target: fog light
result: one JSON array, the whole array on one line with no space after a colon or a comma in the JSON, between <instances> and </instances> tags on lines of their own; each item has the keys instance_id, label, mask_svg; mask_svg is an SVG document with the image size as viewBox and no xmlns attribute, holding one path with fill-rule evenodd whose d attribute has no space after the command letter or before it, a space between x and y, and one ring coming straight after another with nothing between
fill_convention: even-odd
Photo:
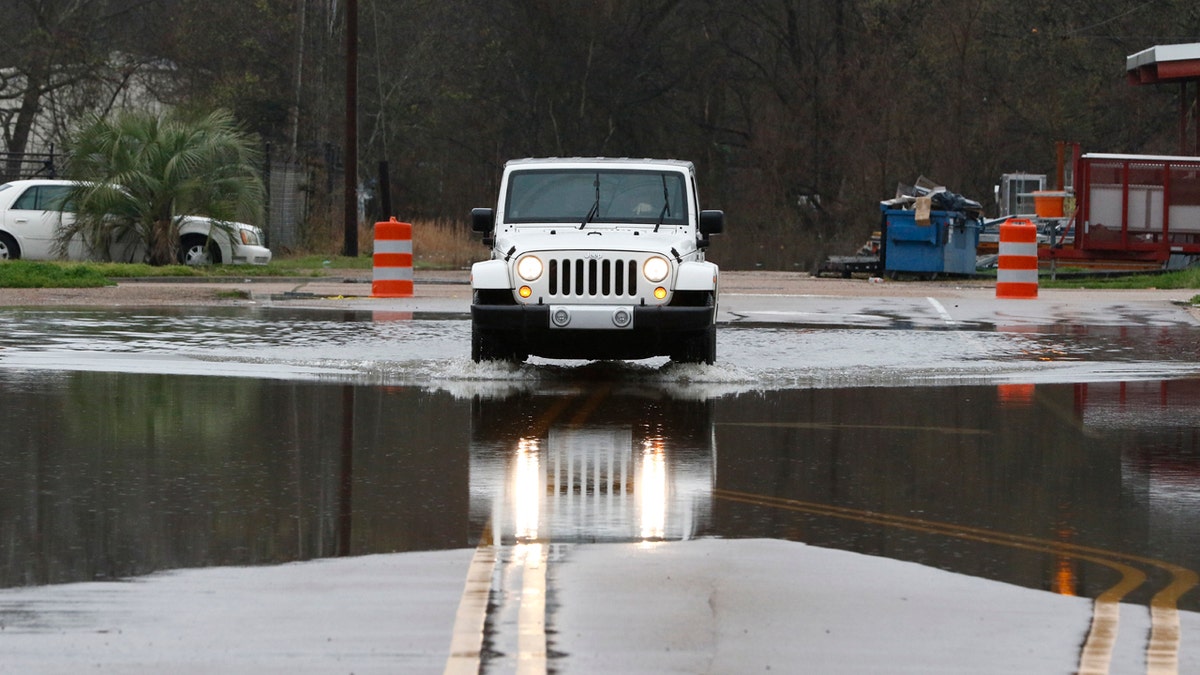
<instances>
[{"instance_id":1,"label":"fog light","mask_svg":"<svg viewBox=\"0 0 1200 675\"><path fill-rule=\"evenodd\" d=\"M616 310L613 314L612 318L613 324L619 328L624 328L630 325L631 319L632 318L630 312L626 309L622 308Z\"/></svg>"},{"instance_id":2,"label":"fog light","mask_svg":"<svg viewBox=\"0 0 1200 675\"><path fill-rule=\"evenodd\" d=\"M566 309L558 308L551 315L551 320L554 324L556 326L561 328L567 326L570 322L570 314Z\"/></svg>"},{"instance_id":3,"label":"fog light","mask_svg":"<svg viewBox=\"0 0 1200 675\"><path fill-rule=\"evenodd\" d=\"M667 295L667 290L663 287L657 287L654 291L654 297L660 300L665 299Z\"/></svg>"},{"instance_id":4,"label":"fog light","mask_svg":"<svg viewBox=\"0 0 1200 675\"><path fill-rule=\"evenodd\" d=\"M519 295L523 298L529 298L532 293L532 289L528 286L521 286L518 291Z\"/></svg>"}]
</instances>

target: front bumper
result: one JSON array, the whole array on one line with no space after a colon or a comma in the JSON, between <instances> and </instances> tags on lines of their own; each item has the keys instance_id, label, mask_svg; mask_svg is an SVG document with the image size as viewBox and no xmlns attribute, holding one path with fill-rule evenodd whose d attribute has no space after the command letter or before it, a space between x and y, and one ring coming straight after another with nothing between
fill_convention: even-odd
<instances>
[{"instance_id":1,"label":"front bumper","mask_svg":"<svg viewBox=\"0 0 1200 675\"><path fill-rule=\"evenodd\" d=\"M264 265L269 264L272 258L272 253L269 248L258 246L238 245L233 248L232 257L232 264L243 264Z\"/></svg>"},{"instance_id":2,"label":"front bumper","mask_svg":"<svg viewBox=\"0 0 1200 675\"><path fill-rule=\"evenodd\" d=\"M551 305L477 305L471 306L473 327L513 346L519 345L530 354L550 358L613 359L636 359L667 355L677 348L680 341L709 329L715 321L715 308L710 306L627 306L633 315L629 328L572 327L569 323L566 328L553 327L551 320ZM567 305L567 309L588 310L587 306Z\"/></svg>"}]
</instances>

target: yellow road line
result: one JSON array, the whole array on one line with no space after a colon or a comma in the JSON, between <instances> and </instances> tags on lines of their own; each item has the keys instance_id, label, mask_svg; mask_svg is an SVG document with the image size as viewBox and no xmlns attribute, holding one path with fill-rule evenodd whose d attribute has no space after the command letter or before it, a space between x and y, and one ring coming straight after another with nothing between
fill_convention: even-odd
<instances>
[{"instance_id":1,"label":"yellow road line","mask_svg":"<svg viewBox=\"0 0 1200 675\"><path fill-rule=\"evenodd\" d=\"M445 675L475 675L480 671L482 646L493 577L501 545L492 541L491 522L485 526L483 535L468 571L466 585L458 608L449 657L444 671ZM546 572L549 545L541 543L518 543L514 550L514 559L519 559L523 565L521 598L518 613L518 647L517 672L521 674L536 673L542 675L547 671L545 620ZM579 399L570 395L557 401L536 420L531 435L544 436L553 422ZM591 393L580 410L573 415L572 423L582 423L609 394L611 387L604 387Z\"/></svg>"},{"instance_id":2,"label":"yellow road line","mask_svg":"<svg viewBox=\"0 0 1200 675\"><path fill-rule=\"evenodd\" d=\"M1093 614L1088 633L1081 651L1076 671L1077 675L1107 675L1110 671L1112 653L1115 647L1119 620L1119 599L1111 600L1097 598L1093 603Z\"/></svg>"},{"instance_id":3,"label":"yellow road line","mask_svg":"<svg viewBox=\"0 0 1200 675\"><path fill-rule=\"evenodd\" d=\"M1173 578L1172 583L1157 593L1151 600L1151 631L1146 651L1147 671L1148 675L1173 675L1178 672L1178 655L1181 636L1177 605L1178 598L1198 584L1198 576L1194 571L1173 565L1163 563L1159 565L1172 572Z\"/></svg>"},{"instance_id":4,"label":"yellow road line","mask_svg":"<svg viewBox=\"0 0 1200 675\"><path fill-rule=\"evenodd\" d=\"M545 620L547 546L539 543L517 545L517 555L524 558L523 580L521 598L518 616L518 659L516 672L520 675L544 675L547 671Z\"/></svg>"},{"instance_id":5,"label":"yellow road line","mask_svg":"<svg viewBox=\"0 0 1200 675\"><path fill-rule=\"evenodd\" d=\"M445 675L478 675L482 665L481 655L494 571L498 558L497 546L485 539L477 548L468 572L466 585L457 612L449 656L444 671ZM513 562L522 566L522 587L520 605L518 610L517 663L516 672L520 675L544 675L547 671L547 657L545 623L546 573L549 547L540 543L528 544L517 544L513 551Z\"/></svg>"},{"instance_id":6,"label":"yellow road line","mask_svg":"<svg viewBox=\"0 0 1200 675\"><path fill-rule=\"evenodd\" d=\"M1178 656L1180 637L1180 626L1177 608L1151 606L1151 632L1146 651L1147 675L1175 675L1178 671Z\"/></svg>"},{"instance_id":7,"label":"yellow road line","mask_svg":"<svg viewBox=\"0 0 1200 675\"><path fill-rule=\"evenodd\" d=\"M477 547L468 571L465 587L458 608L451 641L450 654L444 671L444 675L474 675L480 672L482 646L493 573L496 561L496 550L485 532L485 540Z\"/></svg>"},{"instance_id":8,"label":"yellow road line","mask_svg":"<svg viewBox=\"0 0 1200 675\"><path fill-rule=\"evenodd\" d=\"M1093 601L1093 614L1088 633L1080 652L1080 657L1077 669L1078 675L1106 675L1110 671L1112 654L1116 644L1119 621L1119 608L1120 600L1145 582L1146 576L1142 571L1134 569L1132 574L1125 575L1120 582L1102 593Z\"/></svg>"}]
</instances>

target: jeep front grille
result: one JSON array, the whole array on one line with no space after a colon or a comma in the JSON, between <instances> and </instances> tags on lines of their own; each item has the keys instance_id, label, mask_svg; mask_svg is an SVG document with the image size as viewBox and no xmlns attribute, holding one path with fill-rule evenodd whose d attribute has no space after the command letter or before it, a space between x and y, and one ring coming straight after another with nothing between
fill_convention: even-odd
<instances>
[{"instance_id":1,"label":"jeep front grille","mask_svg":"<svg viewBox=\"0 0 1200 675\"><path fill-rule=\"evenodd\" d=\"M548 263L548 296L553 297L600 297L627 298L637 296L638 262L634 259L590 259L565 257L550 259Z\"/></svg>"}]
</instances>

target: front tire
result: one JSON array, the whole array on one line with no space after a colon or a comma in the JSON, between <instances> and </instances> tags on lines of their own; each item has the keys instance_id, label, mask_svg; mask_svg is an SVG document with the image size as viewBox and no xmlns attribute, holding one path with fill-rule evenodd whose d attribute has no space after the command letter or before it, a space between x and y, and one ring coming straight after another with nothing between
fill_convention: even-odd
<instances>
[{"instance_id":1,"label":"front tire","mask_svg":"<svg viewBox=\"0 0 1200 675\"><path fill-rule=\"evenodd\" d=\"M188 235L181 238L180 247L179 262L189 266L221 264L222 260L220 248L217 243L210 238L200 235Z\"/></svg>"},{"instance_id":2,"label":"front tire","mask_svg":"<svg viewBox=\"0 0 1200 675\"><path fill-rule=\"evenodd\" d=\"M19 246L13 238L6 233L0 233L0 260L15 260L20 259L20 250Z\"/></svg>"},{"instance_id":3,"label":"front tire","mask_svg":"<svg viewBox=\"0 0 1200 675\"><path fill-rule=\"evenodd\" d=\"M704 363L708 365L714 365L716 358L716 337L715 310L716 302L714 293L707 293L704 299L704 306L714 308L714 314L708 327L700 331L685 336L677 349L671 352L670 357L672 361L683 363Z\"/></svg>"},{"instance_id":4,"label":"front tire","mask_svg":"<svg viewBox=\"0 0 1200 675\"><path fill-rule=\"evenodd\" d=\"M680 363L704 363L708 365L714 364L716 359L716 327L714 323L702 331L685 337L680 348L671 354L671 360Z\"/></svg>"},{"instance_id":5,"label":"front tire","mask_svg":"<svg viewBox=\"0 0 1200 675\"><path fill-rule=\"evenodd\" d=\"M528 353L514 348L502 334L479 328L473 319L471 341L471 358L476 363L483 361L505 361L516 364L523 362L528 358ZM472 305L513 304L511 291L486 289L482 290L473 290Z\"/></svg>"},{"instance_id":6,"label":"front tire","mask_svg":"<svg viewBox=\"0 0 1200 675\"><path fill-rule=\"evenodd\" d=\"M476 363L483 361L503 361L515 364L522 363L528 358L528 354L517 350L511 347L506 340L489 331L482 330L472 324L471 358Z\"/></svg>"},{"instance_id":7,"label":"front tire","mask_svg":"<svg viewBox=\"0 0 1200 675\"><path fill-rule=\"evenodd\" d=\"M484 360L493 360L492 349L489 338L479 329L472 324L471 343L471 358L473 362L478 363Z\"/></svg>"}]
</instances>

